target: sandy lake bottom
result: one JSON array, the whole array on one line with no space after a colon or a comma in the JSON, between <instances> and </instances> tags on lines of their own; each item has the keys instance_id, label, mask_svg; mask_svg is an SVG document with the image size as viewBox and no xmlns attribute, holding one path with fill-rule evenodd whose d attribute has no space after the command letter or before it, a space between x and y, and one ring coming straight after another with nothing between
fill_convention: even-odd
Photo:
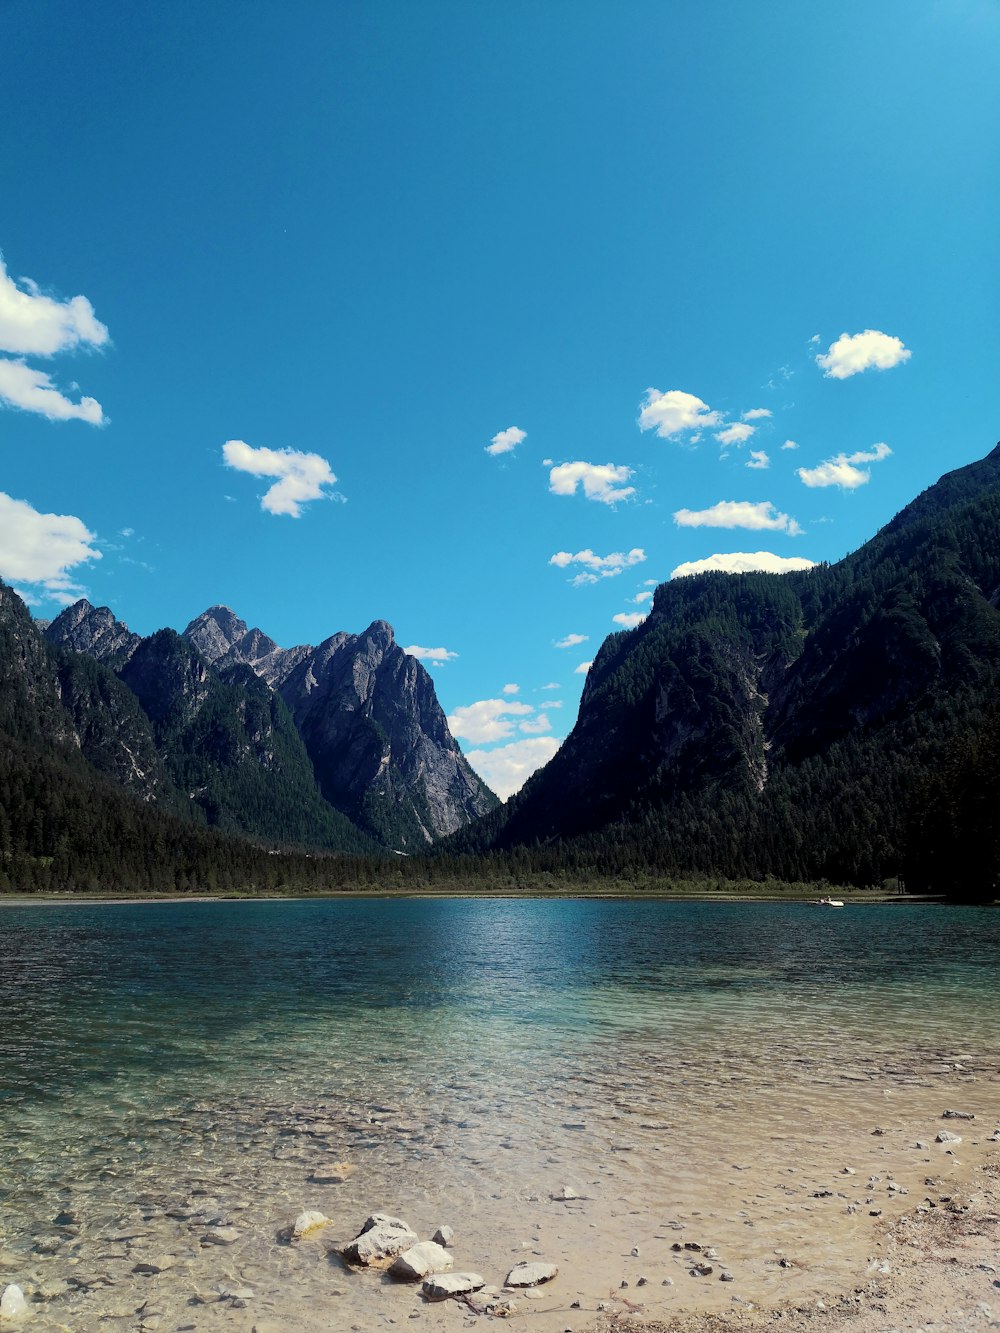
<instances>
[{"instance_id":1,"label":"sandy lake bottom","mask_svg":"<svg viewBox=\"0 0 1000 1333\"><path fill-rule=\"evenodd\" d=\"M309 1330L452 1329L495 1322L456 1302L427 1303L416 1285L346 1268L337 1251L376 1210L402 1217L423 1240L451 1225L455 1271L474 1271L498 1289L515 1262L538 1258L559 1266L558 1277L530 1292L501 1292L515 1308L508 1325L580 1333L605 1313L667 1320L684 1312L732 1312L836 1300L890 1266L886 1231L915 1210L943 1209L972 1192L1000 1121L1000 1027L995 982L1000 962L1000 917L985 910L867 907L832 915L798 904L557 903L456 901L29 907L6 913L0 1054L0 1279L25 1289L32 1330ZM331 1221L297 1242L286 1231L303 1209L320 1209ZM969 1302L991 1298L987 1273Z\"/></svg>"}]
</instances>

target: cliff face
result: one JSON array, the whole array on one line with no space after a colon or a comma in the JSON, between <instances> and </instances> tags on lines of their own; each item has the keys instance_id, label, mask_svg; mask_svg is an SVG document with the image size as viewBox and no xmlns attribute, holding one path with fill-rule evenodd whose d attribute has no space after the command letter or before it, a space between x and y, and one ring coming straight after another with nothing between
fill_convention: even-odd
<instances>
[{"instance_id":1,"label":"cliff face","mask_svg":"<svg viewBox=\"0 0 1000 1333\"><path fill-rule=\"evenodd\" d=\"M418 850L494 808L497 802L474 773L451 736L430 677L421 664L397 647L391 626L378 619L361 635L336 634L305 656L283 680L279 691L290 709L312 759L319 784L326 798L371 832L401 850Z\"/></svg>"},{"instance_id":2,"label":"cliff face","mask_svg":"<svg viewBox=\"0 0 1000 1333\"><path fill-rule=\"evenodd\" d=\"M219 671L238 664L249 667L279 694L289 709L304 742L325 799L385 845L401 851L420 850L439 837L451 833L495 807L497 801L472 771L450 734L430 676L418 661L401 652L386 621L375 621L362 635L334 634L317 647L301 645L285 650L258 628L251 629L227 607L214 606L192 621L184 633Z\"/></svg>"}]
</instances>

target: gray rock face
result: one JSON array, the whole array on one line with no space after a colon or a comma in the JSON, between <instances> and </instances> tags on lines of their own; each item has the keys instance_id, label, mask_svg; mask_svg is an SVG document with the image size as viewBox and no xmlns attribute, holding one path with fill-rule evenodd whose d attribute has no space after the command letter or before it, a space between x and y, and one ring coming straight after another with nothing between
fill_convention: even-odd
<instances>
[{"instance_id":1,"label":"gray rock face","mask_svg":"<svg viewBox=\"0 0 1000 1333\"><path fill-rule=\"evenodd\" d=\"M218 671L235 664L247 665L279 694L289 708L310 756L322 794L328 801L380 841L400 851L420 850L437 838L453 832L495 807L498 802L474 773L451 736L430 677L421 664L398 648L390 624L377 619L362 635L334 634L317 647L302 645L284 650L259 629L251 629L228 608L216 605L189 623L184 635Z\"/></svg>"},{"instance_id":2,"label":"gray rock face","mask_svg":"<svg viewBox=\"0 0 1000 1333\"><path fill-rule=\"evenodd\" d=\"M387 622L378 620L359 636L337 634L320 645L294 669L279 688L311 756L321 790L332 804L400 850L417 850L495 807L497 801L472 771L450 733L430 676L420 662L401 651Z\"/></svg>"},{"instance_id":3,"label":"gray rock face","mask_svg":"<svg viewBox=\"0 0 1000 1333\"><path fill-rule=\"evenodd\" d=\"M184 637L194 644L208 661L219 669L234 665L247 665L275 690L295 667L313 650L308 644L285 649L257 628L250 629L228 606L213 606L192 621L184 631Z\"/></svg>"},{"instance_id":4,"label":"gray rock face","mask_svg":"<svg viewBox=\"0 0 1000 1333\"><path fill-rule=\"evenodd\" d=\"M84 598L66 609L44 629L44 636L49 643L83 653L119 670L129 659L141 641L140 636L131 632L126 624L117 620L108 607L95 608Z\"/></svg>"}]
</instances>

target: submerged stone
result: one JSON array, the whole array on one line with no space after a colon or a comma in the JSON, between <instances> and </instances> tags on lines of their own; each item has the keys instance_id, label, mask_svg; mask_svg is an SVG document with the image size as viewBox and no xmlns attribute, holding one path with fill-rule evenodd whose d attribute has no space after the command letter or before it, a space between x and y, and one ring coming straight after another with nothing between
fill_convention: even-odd
<instances>
[{"instance_id":1,"label":"submerged stone","mask_svg":"<svg viewBox=\"0 0 1000 1333\"><path fill-rule=\"evenodd\" d=\"M0 1319L14 1321L22 1318L28 1313L28 1305L21 1288L15 1284L9 1284L4 1289L0 1301Z\"/></svg>"}]
</instances>

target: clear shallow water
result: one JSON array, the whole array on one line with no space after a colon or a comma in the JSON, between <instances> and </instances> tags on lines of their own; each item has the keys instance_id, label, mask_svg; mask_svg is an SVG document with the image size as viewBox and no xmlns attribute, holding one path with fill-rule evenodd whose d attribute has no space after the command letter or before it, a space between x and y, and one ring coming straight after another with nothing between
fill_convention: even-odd
<instances>
[{"instance_id":1,"label":"clear shallow water","mask_svg":"<svg viewBox=\"0 0 1000 1333\"><path fill-rule=\"evenodd\" d=\"M746 1122L773 1139L786 1133L775 1099L800 1107L819 1100L826 1115L853 1115L860 1085L924 1086L953 1074L993 1078L997 1066L1000 914L990 910L887 905L823 911L805 904L353 899L339 901L25 906L2 911L0 947L0 1248L33 1256L61 1210L84 1197L91 1221L56 1234L61 1246L32 1265L64 1275L66 1258L88 1262L87 1233L138 1208L160 1246L192 1242L169 1233L169 1204L194 1207L192 1192L201 1188L225 1210L271 1208L244 1257L260 1283L276 1285L287 1258L272 1248L278 1218L309 1203L310 1180L330 1160L349 1160L358 1173L332 1196L327 1187L310 1190L332 1217L336 1201L348 1235L372 1207L441 1207L453 1198L472 1210L506 1191L523 1200L569 1171L596 1179L616 1153L616 1187L640 1193L666 1153L677 1199L694 1197L725 1133ZM673 1146L670 1134L684 1124L686 1144ZM484 1221L481 1245L500 1244Z\"/></svg>"}]
</instances>

